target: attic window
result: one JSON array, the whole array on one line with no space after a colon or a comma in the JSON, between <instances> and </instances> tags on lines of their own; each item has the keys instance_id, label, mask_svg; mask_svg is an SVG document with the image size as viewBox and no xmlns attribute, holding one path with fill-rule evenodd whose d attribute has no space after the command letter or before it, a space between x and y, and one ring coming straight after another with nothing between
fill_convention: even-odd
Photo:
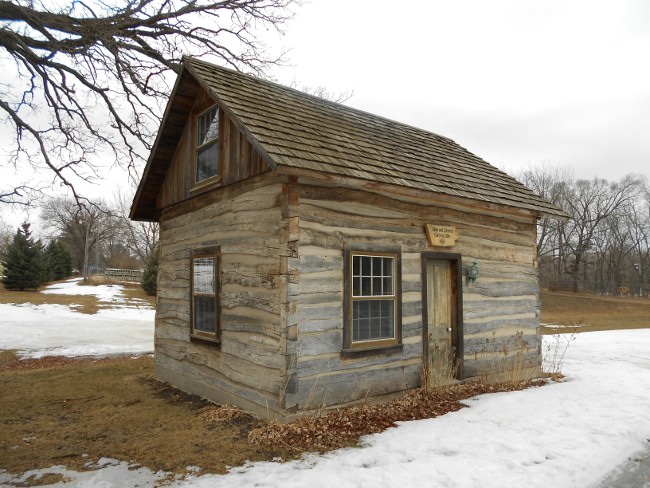
<instances>
[{"instance_id":1,"label":"attic window","mask_svg":"<svg viewBox=\"0 0 650 488\"><path fill-rule=\"evenodd\" d=\"M218 175L219 170L218 159L218 134L219 126L218 122L219 118L218 108L215 106L199 115L198 119L197 136L196 169L196 183L200 182Z\"/></svg>"}]
</instances>

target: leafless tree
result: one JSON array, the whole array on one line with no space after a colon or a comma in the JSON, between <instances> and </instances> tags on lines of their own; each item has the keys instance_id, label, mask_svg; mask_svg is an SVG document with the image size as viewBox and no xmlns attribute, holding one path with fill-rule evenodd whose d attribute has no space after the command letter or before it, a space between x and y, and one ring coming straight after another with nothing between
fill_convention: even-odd
<instances>
[{"instance_id":1,"label":"leafless tree","mask_svg":"<svg viewBox=\"0 0 650 488\"><path fill-rule=\"evenodd\" d=\"M67 246L72 256L74 265L87 277L89 262L94 262L96 267L106 260L105 254L102 250L102 244L114 242L117 226L112 212L106 205L101 203L91 206L79 206L72 198L54 198L47 201L42 207L41 218L45 227L50 233L50 237L57 237Z\"/></svg>"},{"instance_id":2,"label":"leafless tree","mask_svg":"<svg viewBox=\"0 0 650 488\"><path fill-rule=\"evenodd\" d=\"M614 215L629 204L633 204L638 197L641 181L633 176L627 176L619 182L610 183L603 179L594 178L593 180L578 180L565 202L566 209L571 217L568 225L563 228L562 237L572 259L571 273L574 293L578 291L579 274L581 271L586 274L585 259L587 252L591 250L594 245L594 237L598 228L608 218Z\"/></svg>"},{"instance_id":3,"label":"leafless tree","mask_svg":"<svg viewBox=\"0 0 650 488\"><path fill-rule=\"evenodd\" d=\"M568 167L555 167L547 164L543 164L535 167L530 167L517 176L519 180L536 193L555 205L561 207L568 191L574 180L573 170ZM557 231L558 219L543 218L540 222L537 237L537 246L539 255L551 254L556 250L552 244L552 238Z\"/></svg>"},{"instance_id":4,"label":"leafless tree","mask_svg":"<svg viewBox=\"0 0 650 488\"><path fill-rule=\"evenodd\" d=\"M320 85L316 87L311 87L307 85L301 84L294 80L293 82L289 84L289 87L320 98L337 103L343 103L351 99L354 95L354 91L352 89L337 93L329 91L326 87Z\"/></svg>"},{"instance_id":5,"label":"leafless tree","mask_svg":"<svg viewBox=\"0 0 650 488\"><path fill-rule=\"evenodd\" d=\"M6 223L0 219L0 257L4 256L4 254L8 246L11 242L15 231L12 231Z\"/></svg>"},{"instance_id":6,"label":"leafless tree","mask_svg":"<svg viewBox=\"0 0 650 488\"><path fill-rule=\"evenodd\" d=\"M169 94L169 74L178 71L182 55L208 56L234 68L260 73L270 63L276 63L281 56L271 56L255 35L262 29L280 29L292 14L290 7L300 0L160 0L70 1L63 6L55 0L0 0L0 61L6 70L17 71L17 81L0 86L0 109L14 136L7 160L16 167L32 166L36 170L49 169L54 181L68 188L77 203L83 200L75 188L75 182L94 179L98 176L96 163L98 154L112 154L112 159L132 170L150 145L162 111L161 105ZM25 202L28 186L0 189L0 202Z\"/></svg>"},{"instance_id":7,"label":"leafless tree","mask_svg":"<svg viewBox=\"0 0 650 488\"><path fill-rule=\"evenodd\" d=\"M632 239L635 244L632 263L631 264L638 279L638 294L646 298L648 297L650 290L650 188L647 182L645 182L643 194L640 205L637 206L629 216Z\"/></svg>"},{"instance_id":8,"label":"leafless tree","mask_svg":"<svg viewBox=\"0 0 650 488\"><path fill-rule=\"evenodd\" d=\"M590 180L574 180L570 170L546 165L530 168L517 177L536 192L564 210L570 217L566 222L553 219L541 219L538 228L538 253L541 285L554 286L575 291L588 289L602 293L616 293L618 289L632 286L636 291L647 289L647 282L650 275L650 197L646 181L641 177L630 174L616 183L597 178Z\"/></svg>"},{"instance_id":9,"label":"leafless tree","mask_svg":"<svg viewBox=\"0 0 650 488\"><path fill-rule=\"evenodd\" d=\"M134 188L130 193L121 192L117 192L115 196L116 217L119 219L119 224L121 240L126 249L143 264L146 262L149 256L154 250L158 242L159 224L156 222L150 222L132 221L129 217L130 207L135 191Z\"/></svg>"}]
</instances>

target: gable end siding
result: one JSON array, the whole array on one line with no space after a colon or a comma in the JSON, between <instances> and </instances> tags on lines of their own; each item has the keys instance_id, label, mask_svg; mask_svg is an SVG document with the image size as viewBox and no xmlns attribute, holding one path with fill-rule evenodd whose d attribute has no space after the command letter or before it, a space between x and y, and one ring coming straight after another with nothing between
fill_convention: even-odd
<instances>
[{"instance_id":1,"label":"gable end siding","mask_svg":"<svg viewBox=\"0 0 650 488\"><path fill-rule=\"evenodd\" d=\"M192 111L183 129L182 135L156 201L156 206L158 210L169 207L197 195L221 186L229 185L269 171L269 167L260 154L236 125L226 114L224 110L219 110L219 118L218 155L221 174L220 181L214 184L198 185L194 183L195 145L195 134L196 116L210 106L212 100L205 91L201 91L196 98Z\"/></svg>"}]
</instances>

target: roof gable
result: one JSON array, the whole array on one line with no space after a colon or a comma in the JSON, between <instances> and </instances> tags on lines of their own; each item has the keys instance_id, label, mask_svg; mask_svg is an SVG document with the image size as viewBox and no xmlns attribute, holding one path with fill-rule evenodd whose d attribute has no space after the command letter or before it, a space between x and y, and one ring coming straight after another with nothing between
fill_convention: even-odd
<instances>
[{"instance_id":1,"label":"roof gable","mask_svg":"<svg viewBox=\"0 0 650 488\"><path fill-rule=\"evenodd\" d=\"M511 177L460 146L448 138L316 97L267 81L191 58L184 58L184 68L179 77L161 128L161 133L169 134L173 116L169 114L169 107L180 105L173 99L186 95L192 86L190 78L201 85L229 114L265 157L270 166L296 168L389 184L484 202L529 210L538 214L564 217L564 213ZM164 165L158 152L162 150L159 133L131 212L137 216L137 202L145 194L144 185L154 192L158 174ZM149 166L160 165L157 171Z\"/></svg>"}]
</instances>

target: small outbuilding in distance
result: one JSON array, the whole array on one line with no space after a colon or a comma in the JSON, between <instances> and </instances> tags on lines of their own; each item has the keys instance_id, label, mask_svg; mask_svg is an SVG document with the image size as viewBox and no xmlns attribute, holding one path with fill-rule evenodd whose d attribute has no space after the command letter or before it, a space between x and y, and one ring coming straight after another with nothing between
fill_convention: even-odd
<instances>
[{"instance_id":1,"label":"small outbuilding in distance","mask_svg":"<svg viewBox=\"0 0 650 488\"><path fill-rule=\"evenodd\" d=\"M499 170L447 138L196 59L185 57L130 212L133 220L160 221L160 252L155 340L155 377L186 391L220 403L234 404L257 415L286 419L301 413L389 396L430 382L448 382L498 373L505 358L531 376L541 372L540 309L536 246L536 224L542 216L565 218L563 212Z\"/></svg>"}]
</instances>

